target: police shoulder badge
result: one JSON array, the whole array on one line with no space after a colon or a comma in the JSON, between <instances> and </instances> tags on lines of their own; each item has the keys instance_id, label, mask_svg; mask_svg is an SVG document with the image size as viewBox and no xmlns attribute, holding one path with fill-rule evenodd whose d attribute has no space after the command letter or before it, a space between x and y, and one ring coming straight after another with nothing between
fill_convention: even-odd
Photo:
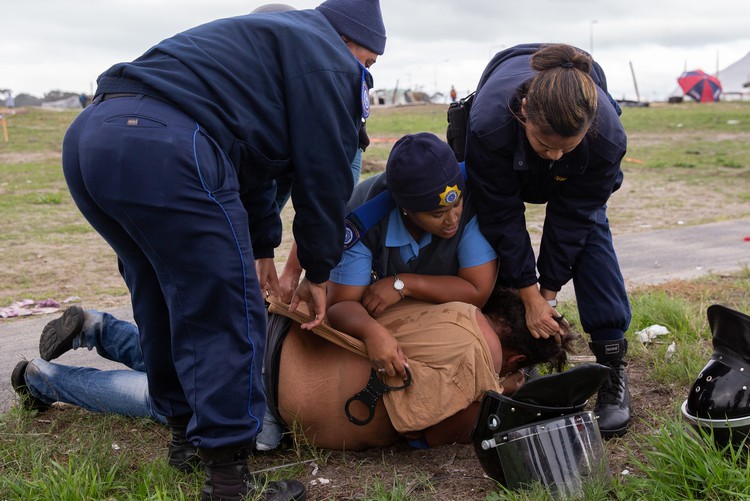
<instances>
[{"instance_id":1,"label":"police shoulder badge","mask_svg":"<svg viewBox=\"0 0 750 501\"><path fill-rule=\"evenodd\" d=\"M345 221L345 230L344 249L346 250L352 247L360 238L360 233L355 224L348 218Z\"/></svg>"}]
</instances>

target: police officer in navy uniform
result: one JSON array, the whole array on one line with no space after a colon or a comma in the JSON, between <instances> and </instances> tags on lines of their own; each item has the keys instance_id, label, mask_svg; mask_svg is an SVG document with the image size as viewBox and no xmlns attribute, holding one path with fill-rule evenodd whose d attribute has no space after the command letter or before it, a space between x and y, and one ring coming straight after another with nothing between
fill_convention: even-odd
<instances>
[{"instance_id":1,"label":"police officer in navy uniform","mask_svg":"<svg viewBox=\"0 0 750 501\"><path fill-rule=\"evenodd\" d=\"M132 300L134 316L140 330L151 394L158 412L168 417L174 433L169 456L197 447L206 472L203 499L239 499L263 490L264 499L304 499L304 486L293 480L255 486L248 475L246 459L261 425L265 409L261 372L266 326L262 290L279 288L272 255L281 238L282 227L275 201L274 179L293 172L292 198L297 212L293 227L305 276L292 302L306 301L318 317L304 326L310 328L321 323L326 314L324 285L341 256L346 202L353 188L351 165L357 151L359 129L368 108L367 91L368 72L350 48L352 43L375 58L384 52L386 36L378 0L326 0L315 9L251 14L213 21L167 38L132 62L116 64L99 76L94 102L81 113L68 130L63 145L63 170L72 196L85 217L115 250Z\"/></svg>"},{"instance_id":2,"label":"police officer in navy uniform","mask_svg":"<svg viewBox=\"0 0 750 501\"><path fill-rule=\"evenodd\" d=\"M626 134L619 118L620 108L608 94L604 72L586 52L564 44L527 44L510 48L499 53L490 61L481 78L469 116L466 163L481 230L498 254L500 274L499 283L518 289L526 309L528 327L534 337L554 336L560 332L560 317L556 309L556 294L566 282L573 280L582 327L592 338L590 346L598 362L611 367L611 376L599 392L596 407L599 428L605 437L625 434L631 418L625 356L628 345L623 335L630 325L631 313L623 279L613 246L606 210L608 198L621 186L623 175L620 165L626 151ZM546 214L537 264L524 216L525 203L546 204Z\"/></svg>"}]
</instances>

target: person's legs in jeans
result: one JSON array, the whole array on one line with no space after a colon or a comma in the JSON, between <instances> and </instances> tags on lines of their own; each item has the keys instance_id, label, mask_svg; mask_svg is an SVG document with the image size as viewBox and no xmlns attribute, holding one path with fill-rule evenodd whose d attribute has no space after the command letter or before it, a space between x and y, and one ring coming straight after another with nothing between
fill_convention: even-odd
<instances>
[{"instance_id":1,"label":"person's legs in jeans","mask_svg":"<svg viewBox=\"0 0 750 501\"><path fill-rule=\"evenodd\" d=\"M134 417L145 417L153 419L158 422L166 424L166 418L154 410L148 390L147 375L143 372L128 370L101 370L89 367L76 367L48 362L41 359L32 359L26 369L25 380L31 395L47 403L62 402L78 406L92 412L117 414Z\"/></svg>"},{"instance_id":2,"label":"person's legs in jeans","mask_svg":"<svg viewBox=\"0 0 750 501\"><path fill-rule=\"evenodd\" d=\"M130 322L118 319L109 313L92 310L83 310L79 307L74 306L66 310L63 316L50 322L46 325L40 338L40 351L42 359L49 361L61 355L70 349L86 348L90 351L95 349L98 355L109 360L121 363L134 370L145 372L145 367L141 350L139 332L137 326ZM65 317L81 316L82 322L65 322Z\"/></svg>"},{"instance_id":3,"label":"person's legs in jeans","mask_svg":"<svg viewBox=\"0 0 750 501\"><path fill-rule=\"evenodd\" d=\"M140 344L140 334L136 325L130 322L119 319L108 313L94 310L87 310L81 336L74 341L74 349L80 348L95 349L99 355L106 359L119 362L136 371L146 372Z\"/></svg>"},{"instance_id":4,"label":"person's legs in jeans","mask_svg":"<svg viewBox=\"0 0 750 501\"><path fill-rule=\"evenodd\" d=\"M92 412L116 414L133 417L146 417L163 424L169 424L172 429L172 436L169 444L167 458L170 465L184 472L191 472L201 464L196 448L190 444L185 435L186 425L180 426L156 411L149 393L146 372L131 370L103 370L87 367L74 367L53 363L37 358L26 364L23 376L25 383L24 391L29 393L35 402L50 404L57 402L63 402L81 407Z\"/></svg>"}]
</instances>

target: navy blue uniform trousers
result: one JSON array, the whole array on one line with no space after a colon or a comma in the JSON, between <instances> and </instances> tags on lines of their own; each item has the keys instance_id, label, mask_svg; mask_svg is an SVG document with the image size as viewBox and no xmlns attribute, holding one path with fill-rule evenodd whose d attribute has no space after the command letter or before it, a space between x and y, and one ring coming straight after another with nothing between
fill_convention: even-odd
<instances>
[{"instance_id":1,"label":"navy blue uniform trousers","mask_svg":"<svg viewBox=\"0 0 750 501\"><path fill-rule=\"evenodd\" d=\"M623 338L631 320L631 312L624 282L614 248L605 206L595 213L596 223L588 235L583 249L573 266L573 283L582 327L591 337L592 341L609 341Z\"/></svg>"},{"instance_id":2,"label":"navy blue uniform trousers","mask_svg":"<svg viewBox=\"0 0 750 501\"><path fill-rule=\"evenodd\" d=\"M193 415L188 426L188 437L196 447L211 448L249 444L259 431L266 407L261 374L266 330L265 312L255 270L246 212L240 200L237 176L233 165L208 135L189 117L163 101L142 96L110 98L87 107L70 126L63 143L63 169L72 197L90 224L101 234L118 255L121 273L131 294L134 317L141 333L141 344L156 411L165 416Z\"/></svg>"}]
</instances>

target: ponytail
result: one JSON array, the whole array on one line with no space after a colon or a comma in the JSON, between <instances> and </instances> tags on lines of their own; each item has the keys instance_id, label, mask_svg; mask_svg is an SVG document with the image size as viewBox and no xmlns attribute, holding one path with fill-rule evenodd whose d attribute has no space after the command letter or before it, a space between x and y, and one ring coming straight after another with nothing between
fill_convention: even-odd
<instances>
[{"instance_id":1,"label":"ponytail","mask_svg":"<svg viewBox=\"0 0 750 501\"><path fill-rule=\"evenodd\" d=\"M596 115L598 102L597 87L590 75L593 61L590 55L572 46L564 44L551 44L543 46L531 56L530 64L536 75L529 84L526 96L526 119L546 133L552 133L564 137L576 136L588 130L592 125Z\"/></svg>"}]
</instances>

